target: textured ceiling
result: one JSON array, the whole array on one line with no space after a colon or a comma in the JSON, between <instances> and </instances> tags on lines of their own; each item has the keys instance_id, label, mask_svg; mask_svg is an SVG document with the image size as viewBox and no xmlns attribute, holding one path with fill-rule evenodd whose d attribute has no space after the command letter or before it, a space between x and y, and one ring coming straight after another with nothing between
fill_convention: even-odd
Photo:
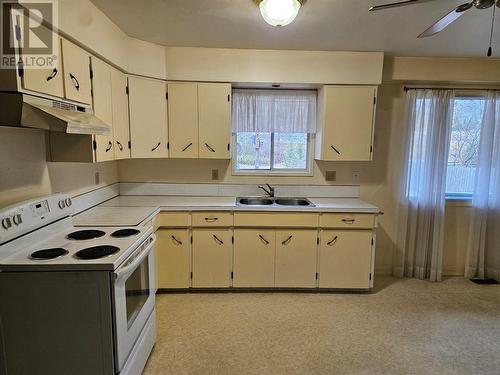
<instances>
[{"instance_id":1,"label":"textured ceiling","mask_svg":"<svg viewBox=\"0 0 500 375\"><path fill-rule=\"evenodd\" d=\"M464 0L437 0L405 7L370 13L369 6L383 3L390 0L308 0L293 23L283 28L275 28L267 25L261 17L257 6L250 0L90 0L130 36L147 41L169 46L221 47L232 48L324 50L367 51L380 51L399 56L463 56L484 57L488 48L492 10L470 10L443 32L427 39L417 39L417 35ZM495 28L494 57L500 57L500 9L497 9L498 21Z\"/></svg>"}]
</instances>

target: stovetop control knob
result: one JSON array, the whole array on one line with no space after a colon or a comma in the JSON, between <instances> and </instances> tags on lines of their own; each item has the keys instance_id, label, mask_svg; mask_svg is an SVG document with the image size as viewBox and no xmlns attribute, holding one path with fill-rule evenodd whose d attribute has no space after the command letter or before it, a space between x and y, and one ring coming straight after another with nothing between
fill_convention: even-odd
<instances>
[{"instance_id":1,"label":"stovetop control knob","mask_svg":"<svg viewBox=\"0 0 500 375\"><path fill-rule=\"evenodd\" d=\"M64 200L60 200L58 203L58 205L60 209L64 209L65 208L65 204Z\"/></svg>"},{"instance_id":2,"label":"stovetop control knob","mask_svg":"<svg viewBox=\"0 0 500 375\"><path fill-rule=\"evenodd\" d=\"M12 219L14 224L17 226L21 224L22 223L22 219L21 214L17 214L15 215L14 215Z\"/></svg>"},{"instance_id":3,"label":"stovetop control knob","mask_svg":"<svg viewBox=\"0 0 500 375\"><path fill-rule=\"evenodd\" d=\"M2 222L2 227L6 230L7 230L12 226L11 219L9 218L3 218L1 224Z\"/></svg>"},{"instance_id":4,"label":"stovetop control knob","mask_svg":"<svg viewBox=\"0 0 500 375\"><path fill-rule=\"evenodd\" d=\"M68 199L65 199L65 203L67 207L71 206L72 202L70 198L66 198Z\"/></svg>"}]
</instances>

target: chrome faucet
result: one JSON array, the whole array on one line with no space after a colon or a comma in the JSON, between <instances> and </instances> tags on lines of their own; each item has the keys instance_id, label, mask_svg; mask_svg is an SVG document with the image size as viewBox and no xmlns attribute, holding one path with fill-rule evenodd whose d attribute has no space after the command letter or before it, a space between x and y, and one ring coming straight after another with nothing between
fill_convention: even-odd
<instances>
[{"instance_id":1,"label":"chrome faucet","mask_svg":"<svg viewBox=\"0 0 500 375\"><path fill-rule=\"evenodd\" d=\"M275 188L274 188L268 184L265 184L265 186L259 185L258 184L258 188L263 190L265 193L271 197L274 197L275 192ZM266 185L267 187L267 188L265 187Z\"/></svg>"}]
</instances>

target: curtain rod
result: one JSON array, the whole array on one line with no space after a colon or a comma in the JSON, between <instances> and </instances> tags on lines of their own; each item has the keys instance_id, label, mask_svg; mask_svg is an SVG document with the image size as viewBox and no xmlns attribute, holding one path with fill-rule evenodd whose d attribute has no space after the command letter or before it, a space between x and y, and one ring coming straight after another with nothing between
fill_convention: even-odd
<instances>
[{"instance_id":1,"label":"curtain rod","mask_svg":"<svg viewBox=\"0 0 500 375\"><path fill-rule=\"evenodd\" d=\"M480 88L474 87L470 88L466 87L446 87L442 86L426 87L412 87L404 86L404 91L406 92L410 90L425 89L436 89L457 90L462 90L467 91L465 90L474 91L499 91L500 89L500 88Z\"/></svg>"}]
</instances>

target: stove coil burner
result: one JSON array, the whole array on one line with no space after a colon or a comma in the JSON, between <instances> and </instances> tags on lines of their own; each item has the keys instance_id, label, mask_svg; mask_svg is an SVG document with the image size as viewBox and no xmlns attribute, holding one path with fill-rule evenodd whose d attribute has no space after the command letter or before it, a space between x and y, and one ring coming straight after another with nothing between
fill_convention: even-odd
<instances>
[{"instance_id":1,"label":"stove coil burner","mask_svg":"<svg viewBox=\"0 0 500 375\"><path fill-rule=\"evenodd\" d=\"M121 238L133 236L134 236L141 232L140 231L136 229L132 229L129 228L125 229L121 229L116 231L111 234L111 236L117 238Z\"/></svg>"},{"instance_id":2,"label":"stove coil burner","mask_svg":"<svg viewBox=\"0 0 500 375\"><path fill-rule=\"evenodd\" d=\"M101 237L105 235L105 232L100 230L79 230L81 231L76 231L71 233L67 235L67 238L73 240L84 240L93 239Z\"/></svg>"},{"instance_id":3,"label":"stove coil burner","mask_svg":"<svg viewBox=\"0 0 500 375\"><path fill-rule=\"evenodd\" d=\"M121 250L117 246L103 245L100 246L96 246L88 248L78 251L75 255L77 258L87 260L97 259L111 255Z\"/></svg>"},{"instance_id":4,"label":"stove coil burner","mask_svg":"<svg viewBox=\"0 0 500 375\"><path fill-rule=\"evenodd\" d=\"M61 248L48 248L50 249L45 249L36 251L31 254L31 258L37 260L46 260L53 259L67 255L69 253L68 250Z\"/></svg>"}]
</instances>

